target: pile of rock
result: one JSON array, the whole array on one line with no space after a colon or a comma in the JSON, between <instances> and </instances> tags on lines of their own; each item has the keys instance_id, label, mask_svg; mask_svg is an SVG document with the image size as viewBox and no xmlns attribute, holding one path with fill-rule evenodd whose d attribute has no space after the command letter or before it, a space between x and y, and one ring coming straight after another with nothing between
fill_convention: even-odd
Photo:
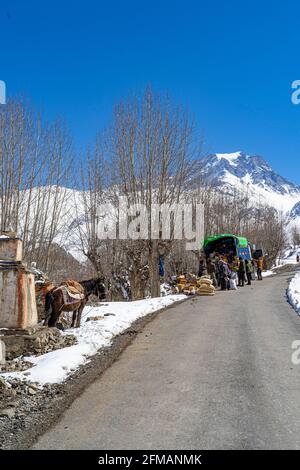
<instances>
[{"instance_id":1,"label":"pile of rock","mask_svg":"<svg viewBox=\"0 0 300 470\"><path fill-rule=\"evenodd\" d=\"M102 315L98 315L96 316L92 316L87 318L86 321L86 322L93 321L100 321L104 319L104 316Z\"/></svg>"},{"instance_id":2,"label":"pile of rock","mask_svg":"<svg viewBox=\"0 0 300 470\"><path fill-rule=\"evenodd\" d=\"M6 383L0 376L0 418L10 418L14 417L15 411L15 409L18 404L17 394L16 390L12 388L10 384Z\"/></svg>"},{"instance_id":3,"label":"pile of rock","mask_svg":"<svg viewBox=\"0 0 300 470\"><path fill-rule=\"evenodd\" d=\"M4 334L0 339L6 344L6 357L8 361L21 356L36 355L40 355L54 350L59 349L73 345L76 343L76 339L74 335L65 335L55 328L39 327L41 326L35 328L27 334L23 331L17 331L12 334L8 334L3 330L0 332Z\"/></svg>"},{"instance_id":4,"label":"pile of rock","mask_svg":"<svg viewBox=\"0 0 300 470\"><path fill-rule=\"evenodd\" d=\"M4 373L9 372L22 372L32 367L33 365L31 362L20 359L18 360L12 360L8 361L7 360L5 364L0 364L0 372Z\"/></svg>"},{"instance_id":5,"label":"pile of rock","mask_svg":"<svg viewBox=\"0 0 300 470\"><path fill-rule=\"evenodd\" d=\"M36 338L33 342L31 346L31 353L36 355L40 355L54 350L63 348L74 345L77 341L74 335L69 334L64 336L58 329L54 328L44 328Z\"/></svg>"},{"instance_id":6,"label":"pile of rock","mask_svg":"<svg viewBox=\"0 0 300 470\"><path fill-rule=\"evenodd\" d=\"M37 384L33 383L28 383L20 381L17 379L8 378L6 382L0 377L0 419L11 419L17 417L19 417L24 414L20 408L20 404L24 397L28 397L29 398L43 392L39 388Z\"/></svg>"}]
</instances>

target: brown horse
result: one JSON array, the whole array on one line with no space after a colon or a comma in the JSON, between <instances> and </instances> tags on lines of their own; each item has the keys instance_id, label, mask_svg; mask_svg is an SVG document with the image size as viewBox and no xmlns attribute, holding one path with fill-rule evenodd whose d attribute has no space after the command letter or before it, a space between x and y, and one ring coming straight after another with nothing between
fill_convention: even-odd
<instances>
[{"instance_id":1,"label":"brown horse","mask_svg":"<svg viewBox=\"0 0 300 470\"><path fill-rule=\"evenodd\" d=\"M87 302L90 295L94 294L101 300L105 298L105 286L102 278L83 281L79 281L84 290L84 298L66 305L63 290L56 288L47 294L45 300L45 317L44 324L45 326L54 327L57 323L62 312L73 312L71 327L79 327L81 319L82 312Z\"/></svg>"}]
</instances>

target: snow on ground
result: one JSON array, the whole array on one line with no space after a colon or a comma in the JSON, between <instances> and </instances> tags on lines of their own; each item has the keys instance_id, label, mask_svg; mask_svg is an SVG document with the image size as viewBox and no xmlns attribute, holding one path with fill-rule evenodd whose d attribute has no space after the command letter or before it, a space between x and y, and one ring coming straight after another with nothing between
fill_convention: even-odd
<instances>
[{"instance_id":1,"label":"snow on ground","mask_svg":"<svg viewBox=\"0 0 300 470\"><path fill-rule=\"evenodd\" d=\"M276 275L276 274L277 273L272 270L264 270L266 271L262 271L262 276L263 278L271 276Z\"/></svg>"},{"instance_id":2,"label":"snow on ground","mask_svg":"<svg viewBox=\"0 0 300 470\"><path fill-rule=\"evenodd\" d=\"M296 273L296 274L291 281L289 285L287 293L289 301L293 306L297 313L300 315L300 273Z\"/></svg>"},{"instance_id":3,"label":"snow on ground","mask_svg":"<svg viewBox=\"0 0 300 470\"><path fill-rule=\"evenodd\" d=\"M77 338L78 344L62 349L56 350L40 356L31 356L24 358L33 363L33 367L23 372L3 373L0 376L4 377L12 377L27 381L39 383L41 386L47 383L58 383L62 382L73 372L80 366L86 362L102 348L110 345L113 338L128 328L136 320L152 312L154 312L175 302L185 299L186 295L170 295L165 297L148 299L130 302L114 302L102 303L95 307L87 306L84 310L82 316L82 326L77 329L66 330L63 334L74 334ZM95 320L85 321L93 317L101 317L101 320Z\"/></svg>"},{"instance_id":4,"label":"snow on ground","mask_svg":"<svg viewBox=\"0 0 300 470\"><path fill-rule=\"evenodd\" d=\"M166 282L161 284L160 289L161 296L167 296L173 294L177 294L179 292L178 288L175 288L168 283Z\"/></svg>"},{"instance_id":5,"label":"snow on ground","mask_svg":"<svg viewBox=\"0 0 300 470\"><path fill-rule=\"evenodd\" d=\"M277 260L277 263L280 265L293 264L298 264L297 259L297 255L299 255L300 257L300 247L292 248L294 247L288 247L283 253L281 258Z\"/></svg>"}]
</instances>

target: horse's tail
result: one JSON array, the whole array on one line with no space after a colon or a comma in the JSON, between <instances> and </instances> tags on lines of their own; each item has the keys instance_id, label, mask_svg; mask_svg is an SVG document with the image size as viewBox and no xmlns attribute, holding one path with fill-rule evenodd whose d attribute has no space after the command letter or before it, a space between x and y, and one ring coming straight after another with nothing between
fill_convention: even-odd
<instances>
[{"instance_id":1,"label":"horse's tail","mask_svg":"<svg viewBox=\"0 0 300 470\"><path fill-rule=\"evenodd\" d=\"M47 326L48 326L53 312L53 309L52 304L54 299L54 295L50 292L46 294L45 299L45 314L44 325Z\"/></svg>"}]
</instances>

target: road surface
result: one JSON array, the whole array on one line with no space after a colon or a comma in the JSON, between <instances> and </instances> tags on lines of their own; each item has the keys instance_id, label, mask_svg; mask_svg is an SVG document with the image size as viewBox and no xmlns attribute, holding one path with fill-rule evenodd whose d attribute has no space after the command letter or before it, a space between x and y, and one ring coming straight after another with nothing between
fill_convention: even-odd
<instances>
[{"instance_id":1,"label":"road surface","mask_svg":"<svg viewBox=\"0 0 300 470\"><path fill-rule=\"evenodd\" d=\"M59 423L39 439L33 448L40 449L250 449L300 449L300 367L291 363L292 342L300 338L300 319L286 301L285 292L290 274L282 274L245 287L237 292L220 292L214 297L197 298L174 307L156 317L121 355L118 361L81 395L65 413Z\"/></svg>"}]
</instances>

